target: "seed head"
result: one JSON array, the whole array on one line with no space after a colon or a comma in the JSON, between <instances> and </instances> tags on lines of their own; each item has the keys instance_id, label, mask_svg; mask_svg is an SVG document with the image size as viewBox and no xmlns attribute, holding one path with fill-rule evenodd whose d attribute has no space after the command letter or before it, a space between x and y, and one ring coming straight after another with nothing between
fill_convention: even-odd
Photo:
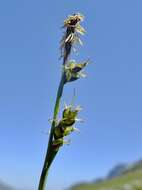
<instances>
[{"instance_id":1,"label":"seed head","mask_svg":"<svg viewBox=\"0 0 142 190\"><path fill-rule=\"evenodd\" d=\"M75 25L81 21L85 20L84 19L84 16L79 13L75 13L77 14L69 15L68 17L65 21L64 19L64 27L75 27Z\"/></svg>"},{"instance_id":2,"label":"seed head","mask_svg":"<svg viewBox=\"0 0 142 190\"><path fill-rule=\"evenodd\" d=\"M77 116L79 111L80 111L80 107L79 106L75 108L71 107L73 106L67 106L69 107L65 107L65 109L64 109L62 114L62 118L54 129L54 139L59 139L64 137L68 135L75 130L77 129L73 127L73 126L77 120Z\"/></svg>"},{"instance_id":3,"label":"seed head","mask_svg":"<svg viewBox=\"0 0 142 190\"><path fill-rule=\"evenodd\" d=\"M68 17L64 22L63 28L66 28L66 30L63 37L61 41L61 47L60 45L61 51L61 57L64 57L64 61L63 64L65 65L67 62L67 60L71 52L71 50L74 44L78 43L82 45L82 41L80 39L79 34L83 34L82 35L85 33L85 29L80 25L80 23L82 20L83 22L84 16L79 13L76 14L75 14L68 16Z\"/></svg>"},{"instance_id":4,"label":"seed head","mask_svg":"<svg viewBox=\"0 0 142 190\"><path fill-rule=\"evenodd\" d=\"M88 66L89 61L85 61L80 63L76 63L75 60L70 60L66 66L64 67L65 69L66 78L65 82L71 82L76 80L82 77L85 77L86 76L82 71L87 64Z\"/></svg>"}]
</instances>

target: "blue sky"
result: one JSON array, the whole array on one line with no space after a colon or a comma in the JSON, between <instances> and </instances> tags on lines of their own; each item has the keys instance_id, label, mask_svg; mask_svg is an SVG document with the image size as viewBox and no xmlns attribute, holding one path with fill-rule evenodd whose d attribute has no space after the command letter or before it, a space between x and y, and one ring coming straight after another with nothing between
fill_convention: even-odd
<instances>
[{"instance_id":1,"label":"blue sky","mask_svg":"<svg viewBox=\"0 0 142 190\"><path fill-rule=\"evenodd\" d=\"M101 176L104 176L111 167L120 162L131 162L142 157L141 146L142 148L142 90L141 86L142 76L142 58L141 54L142 44L142 27L141 23L142 13L141 9L142 5L142 0L121 0L117 1L111 0L87 0L69 1L63 0L59 1L35 0L6 0L0 2L0 87L1 91L0 96L0 148L1 152L0 161L0 180L4 181L21 190L36 190L45 154L48 138L43 131L47 131L51 128L48 120L52 115L56 92L60 77L61 63L59 60L60 53L59 48L59 42L63 33L61 28L62 23L66 16L75 12L80 12L84 14L86 18L83 24L87 31L86 36L82 37L84 43L83 47L79 48L79 56L71 55L79 61L90 58L92 62L86 70L88 75L86 79L79 80L65 87L63 101L70 103L73 93L73 89L76 88L76 104L80 104L84 108L80 116L85 120L85 124L79 124L80 134L74 134L70 137L72 141L70 146L64 146L56 158L52 166L48 180L48 190L62 190L66 187L77 182L87 180L89 181Z\"/></svg>"}]
</instances>

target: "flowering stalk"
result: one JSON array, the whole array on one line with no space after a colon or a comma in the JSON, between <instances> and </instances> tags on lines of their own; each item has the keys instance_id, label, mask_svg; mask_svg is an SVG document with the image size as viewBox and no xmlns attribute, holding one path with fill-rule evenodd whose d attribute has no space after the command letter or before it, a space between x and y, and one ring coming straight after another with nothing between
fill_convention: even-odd
<instances>
[{"instance_id":1,"label":"flowering stalk","mask_svg":"<svg viewBox=\"0 0 142 190\"><path fill-rule=\"evenodd\" d=\"M54 109L53 119L52 123L51 128L48 145L45 159L40 179L39 184L38 190L45 190L46 188L46 180L48 175L49 169L54 159L60 148L64 143L65 145L64 137L68 135L76 129L73 126L75 122L77 119L77 115L80 110L79 107L75 108L74 108L70 105L71 106L66 106L64 110L63 109L62 119L58 121L58 115L60 107L60 103L63 92L64 85L68 82L72 82L72 81L76 80L82 76L81 70L86 66L87 62L82 63L77 65L75 61L68 61L70 54L74 44L76 43L80 43L81 45L81 41L79 37L79 33L82 34L86 31L80 26L80 21L82 21L84 17L80 14L75 14L70 16L64 21L64 26L62 27L66 28L66 31L61 41L61 57L63 57L63 65L62 74L59 86L58 88L56 101Z\"/></svg>"}]
</instances>

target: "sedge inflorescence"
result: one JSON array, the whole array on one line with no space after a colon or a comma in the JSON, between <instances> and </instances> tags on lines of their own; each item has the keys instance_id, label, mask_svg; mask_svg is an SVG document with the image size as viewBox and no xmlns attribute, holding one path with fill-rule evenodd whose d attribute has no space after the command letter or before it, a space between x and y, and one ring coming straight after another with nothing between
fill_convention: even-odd
<instances>
[{"instance_id":1,"label":"sedge inflorescence","mask_svg":"<svg viewBox=\"0 0 142 190\"><path fill-rule=\"evenodd\" d=\"M61 55L63 58L63 66L64 80L64 84L69 83L67 82L72 82L82 77L83 77L87 76L81 71L88 65L89 61L85 61L78 63L74 60L70 59L69 61L69 58L71 51L74 46L74 45L78 43L82 45L82 42L79 35L83 35L85 33L85 29L80 25L80 22L84 20L84 16L82 14L78 13L76 14L70 15L64 22L63 28L66 29L66 30L63 37L61 41L61 50L62 54ZM57 120L56 125L54 129L54 134L53 138L54 138L53 142L53 146L58 148L64 144L65 143L64 138L64 137L69 135L71 133L77 129L73 126L77 120L77 116L80 110L78 105L75 109L72 105L68 105L70 106L66 106L62 113L62 117L58 122Z\"/></svg>"},{"instance_id":2,"label":"sedge inflorescence","mask_svg":"<svg viewBox=\"0 0 142 190\"><path fill-rule=\"evenodd\" d=\"M64 63L62 64L66 64L67 59L71 52L72 47L76 44L81 44L82 46L82 42L79 36L79 34L83 35L85 33L85 29L80 25L80 22L84 20L84 16L79 13L76 14L75 14L68 16L68 17L64 22L63 28L67 29L66 30L61 41L61 57L65 58L64 59Z\"/></svg>"},{"instance_id":3,"label":"sedge inflorescence","mask_svg":"<svg viewBox=\"0 0 142 190\"><path fill-rule=\"evenodd\" d=\"M74 126L75 122L79 119L77 119L78 114L81 109L79 106L75 107L74 107L71 105L65 107L62 113L62 117L57 123L56 127L54 129L54 140L53 144L56 146L61 146L65 143L67 142L62 139L66 136L67 136L72 132L76 130L76 128Z\"/></svg>"},{"instance_id":4,"label":"sedge inflorescence","mask_svg":"<svg viewBox=\"0 0 142 190\"><path fill-rule=\"evenodd\" d=\"M75 107L72 105L65 106L65 107L62 112L62 117L58 120L58 116L60 109L60 104L62 97L65 84L66 85L71 82L75 81L82 77L85 77L85 74L82 72L87 65L89 61L85 61L79 62L79 63L72 59L70 59L70 57L72 50L76 50L74 45L78 44L82 45L83 44L79 36L85 34L85 29L81 26L81 22L84 20L84 16L79 13L75 13L77 14L69 15L68 17L65 21L64 19L63 28L65 31L63 37L60 44L61 52L61 58L63 58L62 73L61 78L57 92L57 95L54 110L53 116L50 133L49 136L48 146L42 171L41 174L38 190L45 190L46 186L46 180L49 170L50 167L56 155L60 149L60 147L64 144L69 142L65 141L65 137L69 135L74 131L76 130L76 127L74 127L76 123L79 119L78 120L78 115L80 111L80 107L79 106Z\"/></svg>"}]
</instances>

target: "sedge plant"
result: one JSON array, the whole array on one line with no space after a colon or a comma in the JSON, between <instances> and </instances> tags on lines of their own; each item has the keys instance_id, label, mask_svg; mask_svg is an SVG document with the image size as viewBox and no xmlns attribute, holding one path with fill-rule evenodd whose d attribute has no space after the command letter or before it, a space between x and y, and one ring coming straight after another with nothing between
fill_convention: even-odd
<instances>
[{"instance_id":1,"label":"sedge plant","mask_svg":"<svg viewBox=\"0 0 142 190\"><path fill-rule=\"evenodd\" d=\"M63 110L62 113L62 118L58 120L58 114L60 110L60 104L63 93L64 86L80 78L85 76L83 72L82 71L84 68L88 63L88 61L83 61L85 62L78 63L74 60L70 59L71 52L74 50L76 44L78 44L82 45L82 42L79 35L83 35L85 32L84 28L79 24L84 20L84 16L79 13L68 16L68 17L64 22L63 29L65 30L62 39L60 43L61 53L61 57L63 60L61 75L59 86L57 91L57 95L54 110L53 117L51 125L51 129L50 131L48 145L44 163L39 182L38 190L45 190L46 188L46 184L47 178L49 171L49 169L54 159L61 147L65 144L66 144L65 137L69 135L71 133L77 129L73 125L78 121L77 117L80 110L79 106L75 107L72 105L66 105Z\"/></svg>"}]
</instances>

